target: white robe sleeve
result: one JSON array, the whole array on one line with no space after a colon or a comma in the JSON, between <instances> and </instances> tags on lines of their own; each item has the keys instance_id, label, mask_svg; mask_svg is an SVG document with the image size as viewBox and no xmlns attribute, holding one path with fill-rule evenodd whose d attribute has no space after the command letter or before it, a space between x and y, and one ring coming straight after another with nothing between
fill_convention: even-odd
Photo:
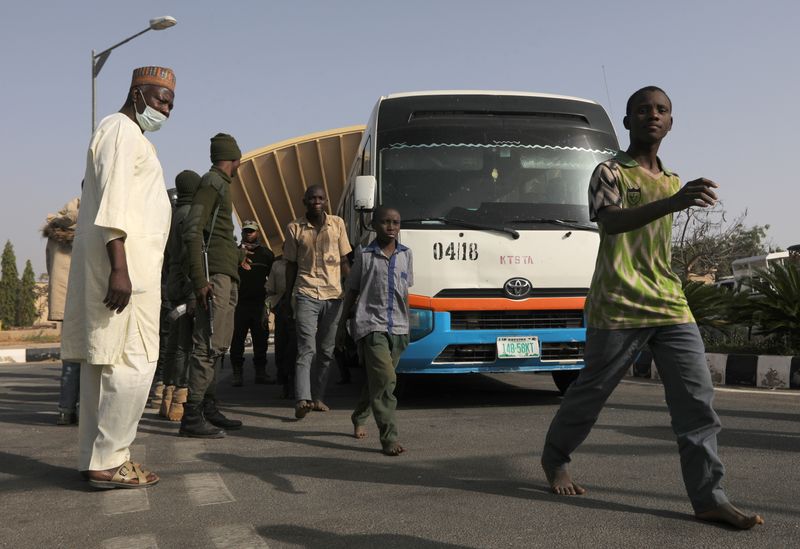
<instances>
[{"instance_id":1,"label":"white robe sleeve","mask_svg":"<svg viewBox=\"0 0 800 549\"><path fill-rule=\"evenodd\" d=\"M105 243L118 238L124 238L131 230L129 218L126 211L134 198L130 195L135 189L134 185L136 160L141 154L141 136L135 133L139 130L122 120L113 127L108 129L98 140L95 151L94 164L100 195L98 211L94 223L103 230L103 238Z\"/></svg>"}]
</instances>

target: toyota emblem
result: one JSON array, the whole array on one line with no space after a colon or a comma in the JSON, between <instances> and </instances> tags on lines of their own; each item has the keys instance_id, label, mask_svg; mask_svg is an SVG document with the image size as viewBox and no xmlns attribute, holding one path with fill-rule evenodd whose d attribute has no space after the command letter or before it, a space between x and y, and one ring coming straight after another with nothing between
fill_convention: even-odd
<instances>
[{"instance_id":1,"label":"toyota emblem","mask_svg":"<svg viewBox=\"0 0 800 549\"><path fill-rule=\"evenodd\" d=\"M527 297L531 293L532 287L530 281L524 278L511 278L504 285L504 290L507 296L513 299L519 299Z\"/></svg>"}]
</instances>

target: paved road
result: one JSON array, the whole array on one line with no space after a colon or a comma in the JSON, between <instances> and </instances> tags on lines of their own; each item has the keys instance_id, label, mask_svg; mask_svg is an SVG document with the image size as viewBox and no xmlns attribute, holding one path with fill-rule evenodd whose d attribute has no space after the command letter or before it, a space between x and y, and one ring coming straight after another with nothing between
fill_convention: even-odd
<instances>
[{"instance_id":1,"label":"paved road","mask_svg":"<svg viewBox=\"0 0 800 549\"><path fill-rule=\"evenodd\" d=\"M333 387L330 413L314 413L298 423L274 386L227 387L230 370L223 370L220 395L230 416L243 419L247 427L223 440L203 441L176 437L176 427L158 419L147 409L133 455L162 476L161 484L149 490L90 491L74 470L76 428L54 426L59 367L58 363L0 365L0 547L223 548L307 548L682 547L797 547L800 542L800 395L774 392L719 390L716 403L726 429L720 439L729 495L741 506L763 512L768 525L746 533L694 522L680 480L678 459L660 386L646 381L622 383L576 458L572 470L590 491L583 497L559 498L546 492L537 463L545 430L560 401L549 376L520 375L429 378L409 385L401 401L401 435L409 453L394 459L379 454L375 427L370 424L370 438L360 442L350 437L349 412L362 376L357 372L354 385Z\"/></svg>"}]
</instances>

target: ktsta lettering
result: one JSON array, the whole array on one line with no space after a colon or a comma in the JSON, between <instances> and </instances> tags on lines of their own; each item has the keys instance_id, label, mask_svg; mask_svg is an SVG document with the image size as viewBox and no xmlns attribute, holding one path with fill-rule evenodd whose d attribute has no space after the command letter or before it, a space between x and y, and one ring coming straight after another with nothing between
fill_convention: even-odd
<instances>
[{"instance_id":1,"label":"ktsta lettering","mask_svg":"<svg viewBox=\"0 0 800 549\"><path fill-rule=\"evenodd\" d=\"M504 255L499 257L499 263L502 265L532 265L534 262L532 256L526 255Z\"/></svg>"}]
</instances>

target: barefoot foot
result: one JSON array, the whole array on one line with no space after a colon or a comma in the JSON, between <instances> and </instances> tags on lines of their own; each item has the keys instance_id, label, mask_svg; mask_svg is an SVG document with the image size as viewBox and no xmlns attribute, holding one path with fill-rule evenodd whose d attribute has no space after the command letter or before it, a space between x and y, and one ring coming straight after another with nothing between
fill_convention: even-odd
<instances>
[{"instance_id":1,"label":"barefoot foot","mask_svg":"<svg viewBox=\"0 0 800 549\"><path fill-rule=\"evenodd\" d=\"M764 520L760 515L754 514L748 515L731 504L726 503L708 511L695 514L696 518L701 521L725 523L739 529L749 529L758 524L764 524Z\"/></svg>"},{"instance_id":2,"label":"barefoot foot","mask_svg":"<svg viewBox=\"0 0 800 549\"><path fill-rule=\"evenodd\" d=\"M386 445L382 450L382 453L385 455L394 457L399 455L405 452L405 450L399 443L395 442Z\"/></svg>"},{"instance_id":3,"label":"barefoot foot","mask_svg":"<svg viewBox=\"0 0 800 549\"><path fill-rule=\"evenodd\" d=\"M363 439L367 437L367 431L365 426L363 425L355 425L354 428L354 435L353 433L354 438L359 439Z\"/></svg>"},{"instance_id":4,"label":"barefoot foot","mask_svg":"<svg viewBox=\"0 0 800 549\"><path fill-rule=\"evenodd\" d=\"M586 493L586 490L572 480L566 468L552 469L541 464L551 489L552 493L559 495L582 495Z\"/></svg>"},{"instance_id":5,"label":"barefoot foot","mask_svg":"<svg viewBox=\"0 0 800 549\"><path fill-rule=\"evenodd\" d=\"M295 406L295 416L297 419L301 419L305 417L313 408L313 402L304 400L298 400Z\"/></svg>"},{"instance_id":6,"label":"barefoot foot","mask_svg":"<svg viewBox=\"0 0 800 549\"><path fill-rule=\"evenodd\" d=\"M330 411L330 409L323 401L319 400L314 400L313 403L313 410L316 411L322 412L326 412Z\"/></svg>"}]
</instances>

